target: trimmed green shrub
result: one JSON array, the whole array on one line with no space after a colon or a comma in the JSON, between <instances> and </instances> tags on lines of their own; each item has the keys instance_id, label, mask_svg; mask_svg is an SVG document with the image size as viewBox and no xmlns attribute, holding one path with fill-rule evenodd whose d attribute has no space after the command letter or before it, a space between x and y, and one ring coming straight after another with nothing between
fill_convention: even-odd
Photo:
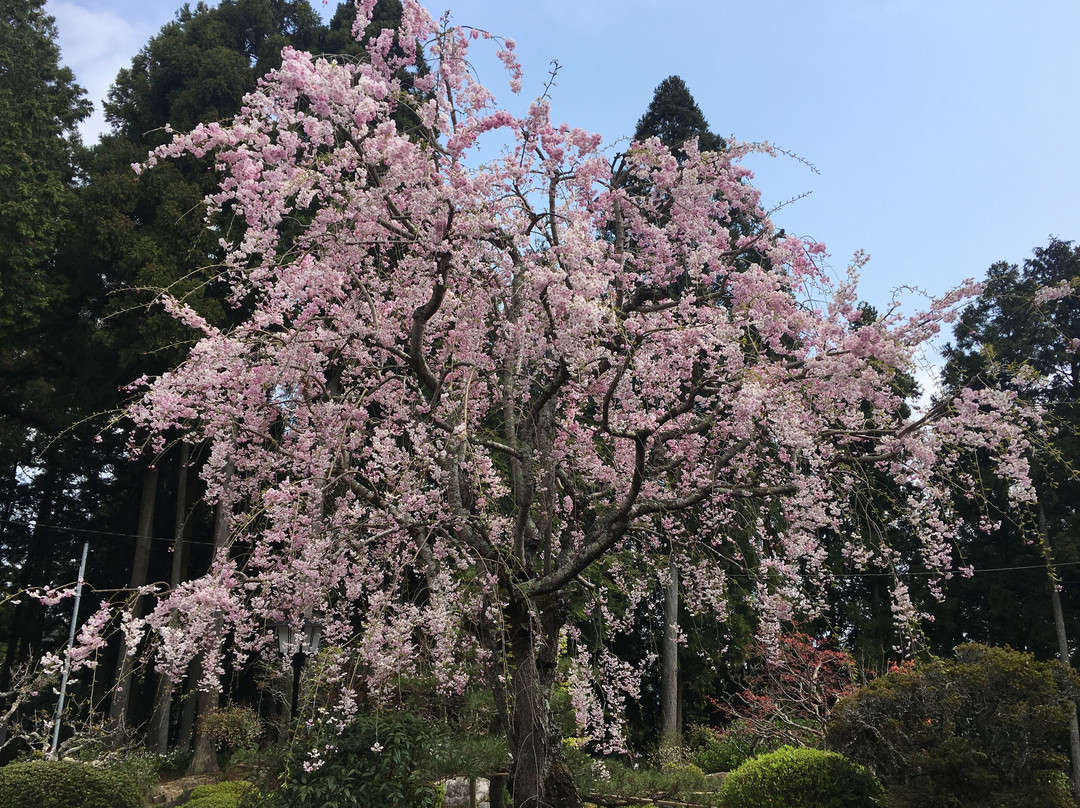
<instances>
[{"instance_id":1,"label":"trimmed green shrub","mask_svg":"<svg viewBox=\"0 0 1080 808\"><path fill-rule=\"evenodd\" d=\"M143 808L143 801L133 782L127 777L119 773L87 764L67 761L33 761L25 763L16 763L0 768L0 808L127 808Z\"/></svg>"},{"instance_id":2,"label":"trimmed green shrub","mask_svg":"<svg viewBox=\"0 0 1080 808\"><path fill-rule=\"evenodd\" d=\"M307 765L289 779L280 795L280 802L290 808L322 808L333 805L355 808L381 808L396 805L412 808L440 808L443 793L433 782L436 763L445 744L445 727L438 722L410 713L390 712L357 717L340 736L330 735L313 739Z\"/></svg>"},{"instance_id":3,"label":"trimmed green shrub","mask_svg":"<svg viewBox=\"0 0 1080 808\"><path fill-rule=\"evenodd\" d=\"M726 778L717 794L718 805L722 808L761 808L766 805L781 808L866 808L877 804L884 791L874 776L864 767L854 763L839 754L815 749L786 746L746 762Z\"/></svg>"},{"instance_id":4,"label":"trimmed green shrub","mask_svg":"<svg viewBox=\"0 0 1080 808\"><path fill-rule=\"evenodd\" d=\"M250 782L238 780L236 781L225 781L213 784L200 785L193 790L189 801L184 804L185 808L241 808L245 801L258 796L256 789Z\"/></svg>"},{"instance_id":5,"label":"trimmed green shrub","mask_svg":"<svg viewBox=\"0 0 1080 808\"><path fill-rule=\"evenodd\" d=\"M1067 771L1068 717L1078 686L1076 675L1056 662L1038 662L1030 655L1008 649L972 644L958 647L955 660L934 660L899 668L872 681L835 705L826 734L826 746L873 770L888 790L888 804L897 808L1002 808L1016 805L1055 808L1073 805L1060 773Z\"/></svg>"}]
</instances>

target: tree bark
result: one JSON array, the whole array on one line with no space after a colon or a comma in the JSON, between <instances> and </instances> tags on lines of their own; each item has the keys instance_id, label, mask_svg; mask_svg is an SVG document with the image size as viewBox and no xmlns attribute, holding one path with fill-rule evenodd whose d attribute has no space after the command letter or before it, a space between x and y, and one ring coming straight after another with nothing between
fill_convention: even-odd
<instances>
[{"instance_id":1,"label":"tree bark","mask_svg":"<svg viewBox=\"0 0 1080 808\"><path fill-rule=\"evenodd\" d=\"M1056 576L1053 567L1052 547L1043 502L1037 500L1038 522L1048 573L1052 608L1054 617L1059 657L1062 664L1071 668L1071 658ZM1076 702L1072 701L1069 719L1070 732L1071 786L1074 799L1080 803L1080 722L1078 718Z\"/></svg>"},{"instance_id":2,"label":"tree bark","mask_svg":"<svg viewBox=\"0 0 1080 808\"><path fill-rule=\"evenodd\" d=\"M192 759L186 772L188 776L215 773L219 771L215 746L213 740L204 730L204 720L207 715L218 707L219 701L219 694L217 690L205 690L199 689L197 693L197 717Z\"/></svg>"},{"instance_id":3,"label":"tree bark","mask_svg":"<svg viewBox=\"0 0 1080 808\"><path fill-rule=\"evenodd\" d=\"M678 642L679 573L673 557L669 561L669 579L665 589L664 612L664 623L662 648L660 721L660 739L662 745L679 743L681 735L679 716L678 657Z\"/></svg>"},{"instance_id":4,"label":"tree bark","mask_svg":"<svg viewBox=\"0 0 1080 808\"><path fill-rule=\"evenodd\" d=\"M581 804L563 756L557 729L551 725L551 703L556 675L559 644L559 631L563 623L562 607L549 598L543 598L540 603L514 600L507 609L508 630L511 649L510 717L509 742L513 760L510 773L509 786L515 808L580 808Z\"/></svg>"},{"instance_id":5,"label":"tree bark","mask_svg":"<svg viewBox=\"0 0 1080 808\"><path fill-rule=\"evenodd\" d=\"M136 545L128 587L134 591L147 583L147 579L155 510L158 478L158 469L156 465L146 468L143 479ZM110 729L121 730L126 727L132 686L134 679L134 663L122 637L121 642L109 715ZM145 597L136 595L132 608L133 617L141 617Z\"/></svg>"},{"instance_id":6,"label":"tree bark","mask_svg":"<svg viewBox=\"0 0 1080 808\"><path fill-rule=\"evenodd\" d=\"M186 687L181 701L182 707L177 732L177 747L183 749L190 749L193 742L195 721L197 706L197 689L190 685L198 678L198 666L193 662L189 667L186 678L189 683Z\"/></svg>"},{"instance_id":7,"label":"tree bark","mask_svg":"<svg viewBox=\"0 0 1080 808\"><path fill-rule=\"evenodd\" d=\"M186 527L187 491L188 467L190 460L190 445L186 442L181 442L178 464L178 478L174 528L174 537L170 578L170 589L175 591L181 580L183 546ZM168 674L162 673L158 678L154 706L147 735L147 745L151 750L160 755L167 754L174 680Z\"/></svg>"},{"instance_id":8,"label":"tree bark","mask_svg":"<svg viewBox=\"0 0 1080 808\"><path fill-rule=\"evenodd\" d=\"M213 742L204 729L204 718L219 705L219 693L217 689L206 691L201 689L198 691L192 760L187 771L188 775L203 774L219 771ZM228 489L232 474L232 464L230 460L225 471L225 492L215 508L215 516L213 542L215 555L226 547L229 533L229 514L232 506L228 499ZM216 621L216 626L221 627L224 623L219 615Z\"/></svg>"},{"instance_id":9,"label":"tree bark","mask_svg":"<svg viewBox=\"0 0 1080 808\"><path fill-rule=\"evenodd\" d=\"M57 468L58 464L54 459L41 475L40 492L25 562L18 580L17 591L48 583L50 570L55 556L56 532L51 523L66 475ZM16 665L38 655L37 650L40 644L43 627L42 619L44 610L40 602L34 598L22 597L9 632L3 668L0 672L0 689L9 689L13 670Z\"/></svg>"}]
</instances>

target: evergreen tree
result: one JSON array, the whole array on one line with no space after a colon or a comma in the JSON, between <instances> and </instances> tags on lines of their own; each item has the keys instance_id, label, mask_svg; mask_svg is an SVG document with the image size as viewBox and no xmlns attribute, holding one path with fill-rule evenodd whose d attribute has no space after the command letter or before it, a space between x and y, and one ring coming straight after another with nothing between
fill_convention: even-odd
<instances>
[{"instance_id":1,"label":"evergreen tree","mask_svg":"<svg viewBox=\"0 0 1080 808\"><path fill-rule=\"evenodd\" d=\"M1053 239L1020 266L999 261L989 269L981 296L963 314L954 331L955 342L946 347L945 383L953 389L963 384L1008 385L1016 372L1032 373L1040 380L1036 394L1045 408L1049 432L1032 458L1040 503L1045 511L1049 540L1066 616L1075 615L1079 582L1073 563L1079 561L1080 493L1080 361L1073 341L1080 338L1080 302L1075 291L1080 275L1080 250L1069 242ZM997 530L961 535L960 546L966 562L977 569L1001 570L952 581L930 634L939 648L946 648L963 639L1014 646L1045 658L1055 655L1057 646L1045 565L1046 555L1035 512L1016 512L1004 506L1007 493L1000 482L972 466L962 471L988 492L986 522L1001 524ZM1070 637L1080 636L1080 623L1070 616L1066 628ZM957 508L975 509L967 499L960 497Z\"/></svg>"},{"instance_id":2,"label":"evergreen tree","mask_svg":"<svg viewBox=\"0 0 1080 808\"><path fill-rule=\"evenodd\" d=\"M638 121L634 135L634 140L641 141L654 136L679 155L683 155L682 146L690 139L697 137L699 151L718 151L727 147L724 139L710 131L707 120L682 79L674 75L663 80L655 90L653 98L644 114Z\"/></svg>"},{"instance_id":3,"label":"evergreen tree","mask_svg":"<svg viewBox=\"0 0 1080 808\"><path fill-rule=\"evenodd\" d=\"M104 325L96 335L112 389L119 391L141 376L156 376L175 363L195 334L151 305L161 291L169 289L211 322L225 326L229 310L223 285L219 234L206 228L204 197L216 186L211 158L160 166L136 177L130 165L144 159L149 150L173 137L168 130L185 131L203 122L229 119L265 72L280 65L283 46L314 50L326 30L306 0L225 0L216 6L184 6L117 76L104 109L113 129L92 151L87 185L82 189L81 255L72 258L100 282L91 297ZM136 588L151 580L171 580L172 572L166 543L151 540L176 534L176 509L163 499L180 488L179 446L144 468L120 461L114 498L107 510L133 539L126 542L127 556L114 563L114 585ZM109 712L114 726L124 725L133 711L141 724L146 715L149 681L136 689L136 668L121 646ZM201 527L200 541L208 540L211 515L201 507L187 518ZM227 215L216 225L226 232L240 225ZM202 553L192 560L197 572L209 561ZM167 730L168 720L158 715L158 730ZM119 395L110 409L120 406Z\"/></svg>"},{"instance_id":4,"label":"evergreen tree","mask_svg":"<svg viewBox=\"0 0 1080 808\"><path fill-rule=\"evenodd\" d=\"M75 127L92 109L69 69L60 65L55 22L45 11L42 0L5 0L0 18L0 329L34 325L41 311L59 292L49 270L57 239L65 227L76 163L75 156L79 144Z\"/></svg>"},{"instance_id":5,"label":"evergreen tree","mask_svg":"<svg viewBox=\"0 0 1080 808\"><path fill-rule=\"evenodd\" d=\"M171 136L162 129L167 124L177 131L186 131L203 122L228 119L239 110L243 96L254 88L258 78L280 64L281 49L287 44L301 50L315 50L322 30L321 21L306 0L225 0L213 8L201 2L193 9L185 4L178 13L133 59L130 67L121 70L109 94L105 115L116 132L142 145L157 145Z\"/></svg>"},{"instance_id":6,"label":"evergreen tree","mask_svg":"<svg viewBox=\"0 0 1080 808\"><path fill-rule=\"evenodd\" d=\"M78 363L85 358L77 330L57 332L58 321L76 305L80 289L58 269L58 244L69 228L81 149L75 127L92 109L69 69L60 65L56 26L39 0L6 0L0 7L0 547L5 591L14 592L33 584L49 582L69 542L50 525L80 509L65 496L74 479L84 477L87 452L63 453L50 439L77 421L81 410L71 382L81 376ZM6 608L0 613L6 645L0 688L6 688L13 660L29 658L40 650L46 615L38 603L24 598L16 609ZM96 478L86 478L82 494L91 499L97 490Z\"/></svg>"}]
</instances>

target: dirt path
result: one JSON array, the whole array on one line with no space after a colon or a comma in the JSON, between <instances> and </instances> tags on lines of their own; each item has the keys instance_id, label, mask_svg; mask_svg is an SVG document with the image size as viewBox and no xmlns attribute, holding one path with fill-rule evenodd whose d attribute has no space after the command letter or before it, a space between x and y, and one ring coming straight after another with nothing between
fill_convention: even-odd
<instances>
[{"instance_id":1,"label":"dirt path","mask_svg":"<svg viewBox=\"0 0 1080 808\"><path fill-rule=\"evenodd\" d=\"M168 780L162 780L151 799L151 803L155 805L170 803L185 793L200 785L218 782L221 778L221 774L206 774L189 776Z\"/></svg>"}]
</instances>

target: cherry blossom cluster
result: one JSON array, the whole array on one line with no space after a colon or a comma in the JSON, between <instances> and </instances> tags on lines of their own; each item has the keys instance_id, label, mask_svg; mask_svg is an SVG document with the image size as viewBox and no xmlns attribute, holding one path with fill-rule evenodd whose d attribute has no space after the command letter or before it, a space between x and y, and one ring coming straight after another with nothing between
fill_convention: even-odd
<instances>
[{"instance_id":1,"label":"cherry blossom cluster","mask_svg":"<svg viewBox=\"0 0 1080 808\"><path fill-rule=\"evenodd\" d=\"M732 570L752 576L743 590L761 613L761 635L777 637L794 615L816 612L829 579L823 535L846 543L846 555L861 565L888 564L888 549L865 546L848 519L874 468L894 480L902 494L895 517L915 522L929 566L947 573L955 525L949 502L950 479L963 452L985 451L996 458L1017 502L1031 498L1023 430L1036 415L1004 390L966 391L921 417L909 418L895 379L978 287L970 283L910 317L895 309L871 321L857 303L858 256L845 282L834 285L823 268L824 246L776 231L739 160L758 147L732 142L723 152L701 152L692 140L678 158L655 137L616 154L597 135L554 121L550 103L538 100L521 116L502 110L469 69L469 50L491 35L435 20L413 0L405 0L401 29L369 41L367 61L337 61L289 50L232 122L202 125L157 150L140 170L179 155L213 155L221 183L209 215L224 239L236 326L216 329L178 299L161 303L202 336L181 367L144 383L128 414L154 450L180 431L212 448L204 471L210 497L231 512L231 543L206 577L183 584L131 630L156 632L160 666L179 677L195 655L204 654L206 687L221 673L226 638L238 662L271 649L269 622L316 613L331 645L348 650L372 694L386 693L397 675L429 672L443 692L460 692L472 676L496 675L512 689L523 658L551 654L575 606L608 635L632 630L633 604L651 597L673 559L681 570L684 601L693 611L726 619ZM636 694L640 674L606 648L580 646L571 669L576 709L590 727L601 724ZM515 92L523 81L511 40L495 41ZM894 609L901 620L913 619L903 588L897 587ZM491 134L508 145L498 156L477 147ZM619 730L593 730L608 749L620 745ZM374 0L362 0L355 31L366 27Z\"/></svg>"}]
</instances>

